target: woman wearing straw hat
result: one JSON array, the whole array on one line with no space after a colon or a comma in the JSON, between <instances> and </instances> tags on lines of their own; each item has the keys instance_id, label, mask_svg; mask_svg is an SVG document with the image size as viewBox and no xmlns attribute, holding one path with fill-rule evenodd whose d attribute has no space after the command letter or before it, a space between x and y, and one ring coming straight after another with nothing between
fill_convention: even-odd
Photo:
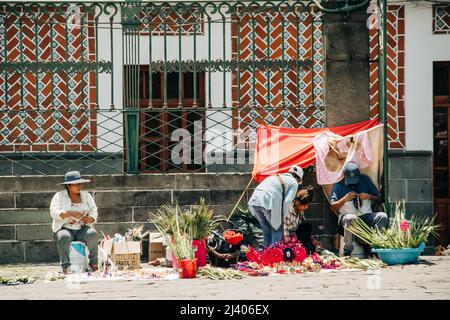
<instances>
[{"instance_id":1,"label":"woman wearing straw hat","mask_svg":"<svg viewBox=\"0 0 450 320\"><path fill-rule=\"evenodd\" d=\"M58 185L65 185L66 189L55 194L51 202L50 209L50 213L53 219L52 228L54 235L61 264L62 270L65 274L70 273L70 261L69 257L70 251L70 246L72 241L79 241L85 243L89 250L89 264L92 270L96 271L98 268L98 232L93 228L93 224L97 220L97 207L93 198L87 191L81 191L85 183L91 181L81 178L80 172L76 171L66 172L64 182Z\"/></svg>"}]
</instances>

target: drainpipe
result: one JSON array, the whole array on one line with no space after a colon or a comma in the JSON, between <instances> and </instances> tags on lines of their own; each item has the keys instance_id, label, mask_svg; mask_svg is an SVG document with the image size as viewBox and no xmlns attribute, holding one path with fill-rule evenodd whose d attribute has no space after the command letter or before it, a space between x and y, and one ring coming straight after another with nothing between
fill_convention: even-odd
<instances>
[{"instance_id":1,"label":"drainpipe","mask_svg":"<svg viewBox=\"0 0 450 320\"><path fill-rule=\"evenodd\" d=\"M379 105L378 107L379 115L384 125L384 137L383 168L384 201L386 213L390 216L389 193L389 174L388 151L388 132L387 134L388 124L387 99L386 86L386 35L387 31L386 27L387 19L387 0L377 0L380 11L380 26L378 42L379 44L378 67L378 76L379 92L378 101Z\"/></svg>"}]
</instances>

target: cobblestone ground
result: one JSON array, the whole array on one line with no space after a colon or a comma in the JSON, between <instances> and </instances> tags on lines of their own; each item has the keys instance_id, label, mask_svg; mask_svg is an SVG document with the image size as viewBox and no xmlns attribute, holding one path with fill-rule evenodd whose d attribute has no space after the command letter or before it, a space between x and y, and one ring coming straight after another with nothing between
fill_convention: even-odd
<instances>
[{"instance_id":1,"label":"cobblestone ground","mask_svg":"<svg viewBox=\"0 0 450 320\"><path fill-rule=\"evenodd\" d=\"M39 278L36 282L28 285L0 286L0 299L218 299L222 300L235 299L254 299L258 300L271 299L414 299L450 299L450 257L421 257L420 261L413 265L390 267L376 271L362 271L350 270L290 275L281 275L266 277L251 277L241 280L229 280L215 281L204 279L148 280L140 280L128 281L123 280L109 281L96 281L73 285L69 285L63 281L45 282L45 274L58 271L58 265L8 265L0 266L0 276L8 277L24 274Z\"/></svg>"}]
</instances>

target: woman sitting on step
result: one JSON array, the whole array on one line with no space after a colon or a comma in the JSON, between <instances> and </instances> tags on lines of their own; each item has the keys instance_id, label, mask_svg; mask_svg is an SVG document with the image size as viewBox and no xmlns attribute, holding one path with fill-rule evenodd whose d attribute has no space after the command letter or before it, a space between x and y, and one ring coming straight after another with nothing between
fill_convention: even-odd
<instances>
[{"instance_id":1,"label":"woman sitting on step","mask_svg":"<svg viewBox=\"0 0 450 320\"><path fill-rule=\"evenodd\" d=\"M85 183L91 181L81 178L80 172L76 171L72 171L65 174L65 181L59 185L65 185L66 189L58 192L53 197L50 207L50 213L53 219L52 228L57 247L63 273L67 274L70 273L70 246L72 241L79 241L85 243L89 251L89 265L94 272L98 269L98 232L93 228L93 224L97 219L97 207L93 198L87 191L81 191Z\"/></svg>"}]
</instances>

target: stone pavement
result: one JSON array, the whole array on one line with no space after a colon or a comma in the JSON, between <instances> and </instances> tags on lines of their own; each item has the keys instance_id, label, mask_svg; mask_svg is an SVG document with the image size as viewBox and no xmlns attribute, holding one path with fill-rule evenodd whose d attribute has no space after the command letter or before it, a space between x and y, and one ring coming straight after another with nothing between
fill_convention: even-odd
<instances>
[{"instance_id":1,"label":"stone pavement","mask_svg":"<svg viewBox=\"0 0 450 320\"><path fill-rule=\"evenodd\" d=\"M55 272L59 269L57 265L0 265L0 276L8 277L24 274L40 278L35 283L28 285L0 286L0 299L171 299L216 299L220 300L237 299L253 299L257 300L272 299L404 299L450 299L450 257L422 256L417 264L411 265L390 267L376 271L370 271L348 270L289 275L279 275L267 277L251 277L241 280L230 280L214 281L205 279L145 280L128 281L124 280L108 281L96 281L84 283L75 286L69 285L63 281L45 282L45 275L49 272Z\"/></svg>"}]
</instances>

